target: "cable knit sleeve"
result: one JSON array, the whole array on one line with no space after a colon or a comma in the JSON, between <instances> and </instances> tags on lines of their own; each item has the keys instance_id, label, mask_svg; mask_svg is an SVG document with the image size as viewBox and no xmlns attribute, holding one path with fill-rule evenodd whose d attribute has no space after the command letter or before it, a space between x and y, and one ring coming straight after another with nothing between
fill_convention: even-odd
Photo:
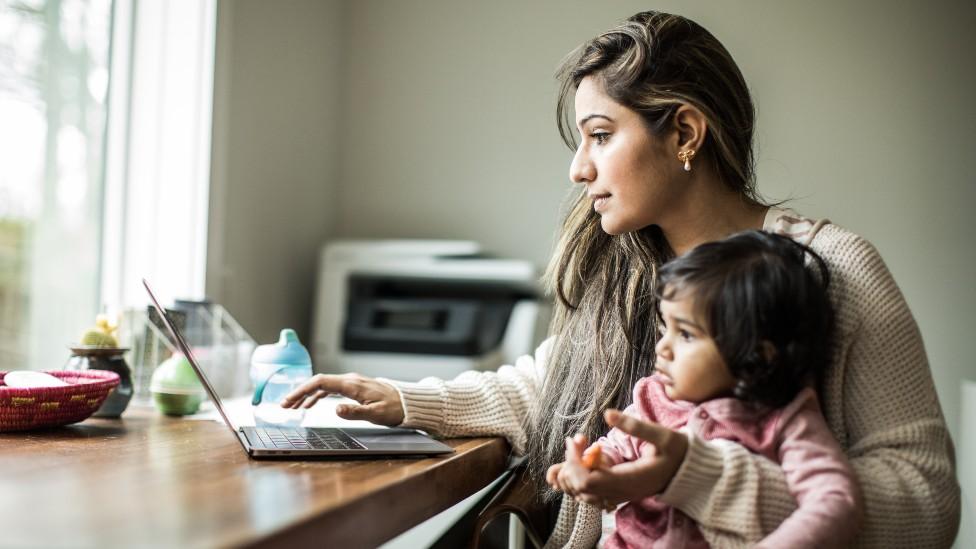
<instances>
[{"instance_id":1,"label":"cable knit sleeve","mask_svg":"<svg viewBox=\"0 0 976 549\"><path fill-rule=\"evenodd\" d=\"M583 503L578 503L571 497L564 494L554 529L552 534L545 544L543 549L589 549L596 545L600 538L602 512L599 508Z\"/></svg>"},{"instance_id":2,"label":"cable knit sleeve","mask_svg":"<svg viewBox=\"0 0 976 549\"><path fill-rule=\"evenodd\" d=\"M508 440L517 455L524 453L526 438L525 421L532 407L536 405L543 380L546 361L553 341L550 337L537 348L534 356L524 355L512 365L501 366L497 371L468 371L449 381L431 377L415 383L384 379L379 379L397 388L404 407L404 427L421 429L443 437L472 436L503 436Z\"/></svg>"},{"instance_id":3,"label":"cable knit sleeve","mask_svg":"<svg viewBox=\"0 0 976 549\"><path fill-rule=\"evenodd\" d=\"M829 264L832 278L830 292L837 316L837 333L832 364L823 385L824 411L832 432L844 449L862 487L866 521L855 545L863 547L949 547L957 532L960 512L960 489L955 477L954 452L937 397L920 333L903 297L877 251L867 241L831 224L823 228L811 245ZM721 531L723 535L746 540L767 534L792 513L796 505L778 465L737 445L692 438L686 458L660 500L681 509L705 527Z\"/></svg>"}]
</instances>

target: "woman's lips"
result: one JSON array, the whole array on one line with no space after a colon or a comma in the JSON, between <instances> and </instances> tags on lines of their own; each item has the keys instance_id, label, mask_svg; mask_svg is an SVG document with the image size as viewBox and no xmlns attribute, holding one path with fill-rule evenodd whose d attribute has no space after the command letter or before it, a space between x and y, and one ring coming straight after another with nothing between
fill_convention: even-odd
<instances>
[{"instance_id":1,"label":"woman's lips","mask_svg":"<svg viewBox=\"0 0 976 549\"><path fill-rule=\"evenodd\" d=\"M600 195L593 195L593 207L596 212L600 212L606 208L610 195L608 194L604 194Z\"/></svg>"}]
</instances>

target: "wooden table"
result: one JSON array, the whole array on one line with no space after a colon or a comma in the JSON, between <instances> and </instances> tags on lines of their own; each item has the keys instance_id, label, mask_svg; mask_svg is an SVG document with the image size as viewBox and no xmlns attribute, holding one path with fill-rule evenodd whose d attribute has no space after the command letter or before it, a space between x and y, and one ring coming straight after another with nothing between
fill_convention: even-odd
<instances>
[{"instance_id":1,"label":"wooden table","mask_svg":"<svg viewBox=\"0 0 976 549\"><path fill-rule=\"evenodd\" d=\"M212 547L217 546L374 547L456 503L491 482L502 473L509 450L507 443L499 438L455 439L444 441L456 449L454 454L439 458L338 461L259 461L249 459L225 425L210 421L196 421L168 418L148 409L128 409L121 420L92 419L59 429L24 433L0 433L0 547Z\"/></svg>"}]
</instances>

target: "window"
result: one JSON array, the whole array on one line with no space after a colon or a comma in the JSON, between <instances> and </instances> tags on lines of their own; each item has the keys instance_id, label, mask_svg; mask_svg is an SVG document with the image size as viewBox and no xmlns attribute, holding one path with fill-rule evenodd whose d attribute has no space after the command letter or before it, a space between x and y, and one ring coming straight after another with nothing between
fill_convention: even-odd
<instances>
[{"instance_id":1,"label":"window","mask_svg":"<svg viewBox=\"0 0 976 549\"><path fill-rule=\"evenodd\" d=\"M148 276L165 295L192 299L203 298L210 155L212 87L216 0L170 0L163 2L121 0L0 0L0 369L57 369L67 361L67 345L76 342L98 312L146 304L139 280Z\"/></svg>"},{"instance_id":2,"label":"window","mask_svg":"<svg viewBox=\"0 0 976 549\"><path fill-rule=\"evenodd\" d=\"M102 290L102 302L111 307L129 307L148 303L140 280L147 277L161 295L190 299L202 299L204 295L216 15L216 0L168 0L164 2L116 0L114 42L126 46L113 49L107 164Z\"/></svg>"},{"instance_id":3,"label":"window","mask_svg":"<svg viewBox=\"0 0 976 549\"><path fill-rule=\"evenodd\" d=\"M98 307L103 158L107 95L111 4L109 0L62 0L6 1L0 13L0 240L0 369L61 368L67 359L66 345L80 337L78 331L91 322Z\"/></svg>"}]
</instances>

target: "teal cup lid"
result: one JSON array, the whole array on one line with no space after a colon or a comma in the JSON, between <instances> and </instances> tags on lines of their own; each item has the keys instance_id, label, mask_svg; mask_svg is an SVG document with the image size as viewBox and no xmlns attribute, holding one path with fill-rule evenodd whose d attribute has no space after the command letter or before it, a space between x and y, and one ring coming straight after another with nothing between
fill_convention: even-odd
<instances>
[{"instance_id":1,"label":"teal cup lid","mask_svg":"<svg viewBox=\"0 0 976 549\"><path fill-rule=\"evenodd\" d=\"M280 333L279 341L274 344L264 345L257 347L252 355L252 364L272 364L276 366L274 370L256 385L251 405L257 405L261 403L265 387L271 378L282 371L297 367L311 367L311 358L305 347L301 344L295 331L291 329L283 329Z\"/></svg>"},{"instance_id":2,"label":"teal cup lid","mask_svg":"<svg viewBox=\"0 0 976 549\"><path fill-rule=\"evenodd\" d=\"M284 366L291 365L311 366L311 359L307 350L300 342L296 332L292 329L282 329L277 343L258 346L252 354L252 363L278 364Z\"/></svg>"}]
</instances>

